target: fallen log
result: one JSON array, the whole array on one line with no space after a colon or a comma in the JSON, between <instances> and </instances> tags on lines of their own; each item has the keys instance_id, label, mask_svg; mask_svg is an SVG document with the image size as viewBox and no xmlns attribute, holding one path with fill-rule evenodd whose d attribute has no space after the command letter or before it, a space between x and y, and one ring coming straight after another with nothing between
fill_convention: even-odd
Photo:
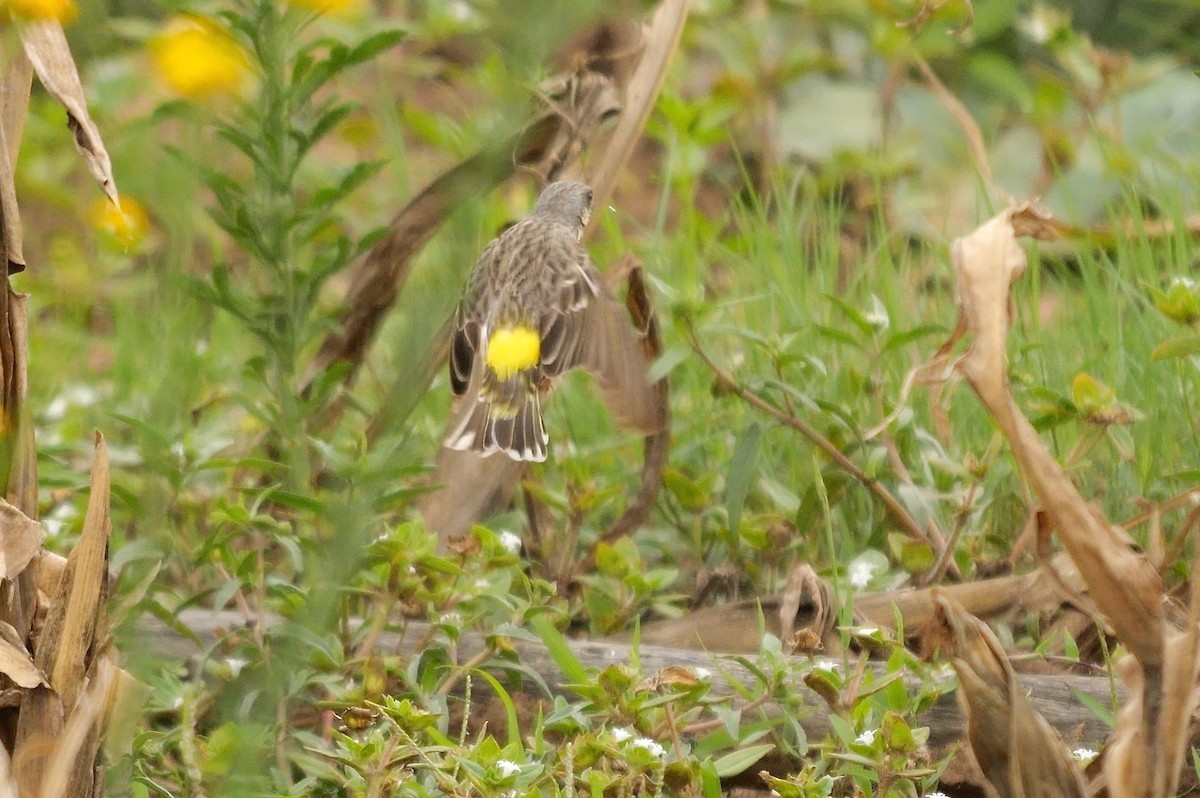
<instances>
[{"instance_id":1,"label":"fallen log","mask_svg":"<svg viewBox=\"0 0 1200 798\"><path fill-rule=\"evenodd\" d=\"M1080 699L1081 695L1107 705L1112 696L1110 679L1097 676L1020 674L1017 680L1049 723L1066 740L1099 748L1110 730ZM224 632L246 626L246 618L238 612L198 610L180 612L178 620L196 636L192 640L156 618L148 617L138 620L138 632L145 649L164 659L184 660L210 650ZM699 667L715 674L710 695L720 697L736 694L731 682L753 693L758 683L752 673L729 655L643 644L636 648L643 673L648 675L668 667ZM916 720L919 725L930 727L929 744L937 753L962 740L965 720L952 694L946 694ZM789 657L797 665L786 681L787 690L807 710L799 720L810 740L821 740L830 730L828 705L803 683L805 657ZM540 676L549 691L572 699L567 680L541 644L513 638L508 641L522 663ZM374 652L380 655L406 658L419 655L429 645L430 625L410 620L402 632L389 631L379 635ZM570 640L571 651L586 668L602 669L612 665L629 665L633 656L633 646L624 642ZM487 648L485 635L464 631L456 645L459 662L477 659ZM885 673L885 663L871 662L868 666L878 675ZM528 681L523 690L536 689ZM916 685L916 679L907 680L911 687ZM551 697L534 694L533 699ZM278 619L267 619L268 626Z\"/></svg>"}]
</instances>

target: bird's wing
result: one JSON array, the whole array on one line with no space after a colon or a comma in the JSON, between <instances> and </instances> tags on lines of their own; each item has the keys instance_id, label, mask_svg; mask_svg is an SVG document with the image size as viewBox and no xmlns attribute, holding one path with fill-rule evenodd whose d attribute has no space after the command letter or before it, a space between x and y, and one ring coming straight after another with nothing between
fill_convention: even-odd
<instances>
[{"instance_id":1,"label":"bird's wing","mask_svg":"<svg viewBox=\"0 0 1200 798\"><path fill-rule=\"evenodd\" d=\"M582 246L572 240L545 249L547 277L546 298L539 324L541 339L541 364L544 374L551 377L560 375L576 365L583 365L583 356L591 311L601 294L602 286L599 276Z\"/></svg>"},{"instance_id":2,"label":"bird's wing","mask_svg":"<svg viewBox=\"0 0 1200 798\"><path fill-rule=\"evenodd\" d=\"M543 372L549 376L556 376L575 366L580 366L594 375L606 403L620 424L646 434L656 432L662 424L654 391L647 378L648 364L640 341L633 330L628 312L607 290L598 271L581 245L573 247L569 263L561 265L557 289L541 321Z\"/></svg>"},{"instance_id":3,"label":"bird's wing","mask_svg":"<svg viewBox=\"0 0 1200 798\"><path fill-rule=\"evenodd\" d=\"M456 312L454 330L452 334L450 352L450 374L452 390L455 396L461 396L468 390L473 363L480 344L480 334L486 318L487 284L491 270L490 266L496 254L497 243L494 239L480 255L468 279L464 294Z\"/></svg>"}]
</instances>

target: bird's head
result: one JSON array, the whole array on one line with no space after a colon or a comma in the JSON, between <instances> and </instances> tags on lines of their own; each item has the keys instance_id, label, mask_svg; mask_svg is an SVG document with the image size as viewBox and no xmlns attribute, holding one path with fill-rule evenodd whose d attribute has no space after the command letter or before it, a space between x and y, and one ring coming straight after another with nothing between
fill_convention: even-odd
<instances>
[{"instance_id":1,"label":"bird's head","mask_svg":"<svg viewBox=\"0 0 1200 798\"><path fill-rule=\"evenodd\" d=\"M572 225L577 225L580 233L590 220L593 193L591 188L582 182L570 180L552 182L543 190L536 203L533 214L548 216Z\"/></svg>"}]
</instances>

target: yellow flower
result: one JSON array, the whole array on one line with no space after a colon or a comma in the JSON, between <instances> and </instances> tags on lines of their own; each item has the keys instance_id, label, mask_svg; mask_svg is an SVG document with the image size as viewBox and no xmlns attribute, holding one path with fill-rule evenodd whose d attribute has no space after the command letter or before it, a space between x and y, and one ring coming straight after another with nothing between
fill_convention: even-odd
<instances>
[{"instance_id":1,"label":"yellow flower","mask_svg":"<svg viewBox=\"0 0 1200 798\"><path fill-rule=\"evenodd\" d=\"M171 90L188 99L199 100L238 93L249 73L249 63L243 50L231 37L211 21L196 17L188 16L175 18L168 25L165 31L152 42L151 49L158 74Z\"/></svg>"},{"instance_id":2,"label":"yellow flower","mask_svg":"<svg viewBox=\"0 0 1200 798\"><path fill-rule=\"evenodd\" d=\"M64 24L74 19L78 12L78 8L73 0L3 0L3 5L16 17L28 20L55 20Z\"/></svg>"},{"instance_id":3,"label":"yellow flower","mask_svg":"<svg viewBox=\"0 0 1200 798\"><path fill-rule=\"evenodd\" d=\"M362 0L289 0L294 5L309 9L320 14L329 14L335 16L347 17L355 15L362 10Z\"/></svg>"},{"instance_id":4,"label":"yellow flower","mask_svg":"<svg viewBox=\"0 0 1200 798\"><path fill-rule=\"evenodd\" d=\"M140 203L127 196L122 198L119 207L107 199L102 197L93 202L88 213L88 218L92 228L98 232L103 243L108 247L115 250L125 252L135 249L144 241L149 230L149 220L146 212Z\"/></svg>"}]
</instances>

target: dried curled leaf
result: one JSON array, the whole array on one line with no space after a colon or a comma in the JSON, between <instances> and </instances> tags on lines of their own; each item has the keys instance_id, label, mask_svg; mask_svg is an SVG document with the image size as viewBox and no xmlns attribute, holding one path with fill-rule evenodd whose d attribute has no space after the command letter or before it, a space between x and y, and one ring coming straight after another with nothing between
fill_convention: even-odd
<instances>
[{"instance_id":1,"label":"dried curled leaf","mask_svg":"<svg viewBox=\"0 0 1200 798\"><path fill-rule=\"evenodd\" d=\"M15 628L6 622L0 621L0 672L21 688L31 688L47 685L47 680L42 671L37 667Z\"/></svg>"},{"instance_id":2,"label":"dried curled leaf","mask_svg":"<svg viewBox=\"0 0 1200 798\"><path fill-rule=\"evenodd\" d=\"M959 366L1009 442L1022 471L1038 495L1045 512L1080 573L1096 606L1134 658L1123 663L1120 670L1131 695L1122 709L1103 764L1110 792L1118 798L1168 798L1174 794L1189 742L1192 715L1200 699L1195 685L1200 672L1200 648L1197 641L1200 600L1194 597L1191 620L1184 631L1173 630L1164 610L1164 586L1156 569L1125 532L1090 507L1011 398L1006 382L1005 347L1008 324L1008 287L1024 268L1024 254L1016 242L1018 235L1053 236L1055 227L1048 216L1027 206L1007 210L954 244L954 264L959 278L960 324L975 340Z\"/></svg>"},{"instance_id":3,"label":"dried curled leaf","mask_svg":"<svg viewBox=\"0 0 1200 798\"><path fill-rule=\"evenodd\" d=\"M25 264L23 253L23 238L15 189L14 170L27 111L32 75L32 67L21 52L12 53L3 65L4 72L0 80L0 216L2 220L3 244L10 274L22 271Z\"/></svg>"},{"instance_id":4,"label":"dried curled leaf","mask_svg":"<svg viewBox=\"0 0 1200 798\"><path fill-rule=\"evenodd\" d=\"M81 81L61 25L53 20L31 21L20 26L19 31L25 53L40 81L50 94L63 105L68 115L68 125L74 136L77 147L83 155L91 172L111 201L119 202L111 162L98 130L89 115Z\"/></svg>"},{"instance_id":5,"label":"dried curled leaf","mask_svg":"<svg viewBox=\"0 0 1200 798\"><path fill-rule=\"evenodd\" d=\"M940 649L950 657L959 679L958 693L967 721L967 732L972 751L984 775L1002 798L1084 798L1087 794L1078 767L1054 729L1033 707L1015 676L1001 645L989 628L941 591L935 591L935 609L931 633Z\"/></svg>"},{"instance_id":6,"label":"dried curled leaf","mask_svg":"<svg viewBox=\"0 0 1200 798\"><path fill-rule=\"evenodd\" d=\"M0 578L13 579L24 570L38 553L45 538L45 531L39 523L31 519L4 499L0 499Z\"/></svg>"}]
</instances>

